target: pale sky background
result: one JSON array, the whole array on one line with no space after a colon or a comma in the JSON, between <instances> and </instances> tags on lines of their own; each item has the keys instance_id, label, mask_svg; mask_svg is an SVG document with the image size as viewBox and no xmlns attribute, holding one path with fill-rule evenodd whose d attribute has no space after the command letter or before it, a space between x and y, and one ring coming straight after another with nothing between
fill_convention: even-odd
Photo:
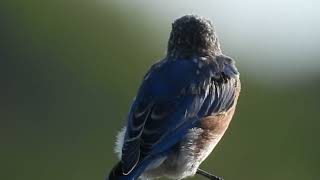
<instances>
[{"instance_id":1,"label":"pale sky background","mask_svg":"<svg viewBox=\"0 0 320 180\"><path fill-rule=\"evenodd\" d=\"M264 77L272 81L281 80L296 81L296 79L307 79L318 76L320 72L320 57L319 53L320 41L320 1L312 0L248 0L242 1L232 0L216 1L210 0L202 1L182 0L168 1L150 1L137 0L133 1L120 1L108 2L120 7L124 8L144 14L151 21L157 21L159 28L170 29L170 23L175 19L186 14L196 14L207 17L213 21L219 36L224 52L237 60L239 64L245 66L247 72L252 72L258 77ZM166 32L161 34L161 38L167 38L168 34Z\"/></svg>"}]
</instances>

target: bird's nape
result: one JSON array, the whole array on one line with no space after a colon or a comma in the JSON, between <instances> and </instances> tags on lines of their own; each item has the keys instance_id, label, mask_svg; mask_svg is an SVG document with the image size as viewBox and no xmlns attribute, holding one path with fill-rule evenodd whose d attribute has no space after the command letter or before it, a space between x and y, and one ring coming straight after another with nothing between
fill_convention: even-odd
<instances>
[{"instance_id":1,"label":"bird's nape","mask_svg":"<svg viewBox=\"0 0 320 180\"><path fill-rule=\"evenodd\" d=\"M202 55L204 56L221 54L220 46L214 27L211 22L207 19L203 17L192 15L186 15L174 21L170 35L168 46L167 54L170 56L174 56L185 57L196 55Z\"/></svg>"}]
</instances>

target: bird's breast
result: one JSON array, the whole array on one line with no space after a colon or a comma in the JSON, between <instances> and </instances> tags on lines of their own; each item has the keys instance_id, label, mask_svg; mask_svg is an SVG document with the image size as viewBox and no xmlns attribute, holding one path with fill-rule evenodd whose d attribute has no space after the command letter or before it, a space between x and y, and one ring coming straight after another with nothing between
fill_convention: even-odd
<instances>
[{"instance_id":1,"label":"bird's breast","mask_svg":"<svg viewBox=\"0 0 320 180\"><path fill-rule=\"evenodd\" d=\"M194 147L195 152L194 152L196 156L200 156L198 158L201 162L209 155L220 140L229 126L231 120L234 113L234 108L233 108L228 111L227 112L216 115L206 117L201 119L200 122L200 127L202 131L199 133L198 137L194 141L195 149Z\"/></svg>"}]
</instances>

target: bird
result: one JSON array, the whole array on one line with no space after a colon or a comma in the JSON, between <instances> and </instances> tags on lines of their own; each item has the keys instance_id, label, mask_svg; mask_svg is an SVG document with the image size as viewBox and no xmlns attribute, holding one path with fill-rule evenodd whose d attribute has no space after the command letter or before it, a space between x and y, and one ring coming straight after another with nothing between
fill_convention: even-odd
<instances>
[{"instance_id":1,"label":"bird","mask_svg":"<svg viewBox=\"0 0 320 180\"><path fill-rule=\"evenodd\" d=\"M120 160L113 168L106 179L113 180L152 179L162 177L173 179L182 179L199 174L211 179L223 179L199 168L200 164L207 158L225 133L234 114L241 87L239 72L236 67L233 59L223 54L220 45L215 29L211 21L204 17L196 15L185 15L173 21L165 57L151 66L145 75L130 108L125 127L118 133L115 150Z\"/></svg>"}]
</instances>

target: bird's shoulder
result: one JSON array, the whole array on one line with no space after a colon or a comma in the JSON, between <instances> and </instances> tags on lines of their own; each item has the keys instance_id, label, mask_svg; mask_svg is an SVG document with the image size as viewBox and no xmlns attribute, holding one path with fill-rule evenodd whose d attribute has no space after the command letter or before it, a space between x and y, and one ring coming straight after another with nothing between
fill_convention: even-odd
<instances>
[{"instance_id":1,"label":"bird's shoulder","mask_svg":"<svg viewBox=\"0 0 320 180\"><path fill-rule=\"evenodd\" d=\"M186 92L193 93L212 82L219 83L223 83L227 80L231 78L238 79L239 73L232 58L222 55L221 56L207 57L196 57L189 59L179 59L173 60L167 58L160 61L151 66L144 78L142 86L143 91L142 91L145 95L148 94L151 96L173 96L180 95Z\"/></svg>"},{"instance_id":2,"label":"bird's shoulder","mask_svg":"<svg viewBox=\"0 0 320 180\"><path fill-rule=\"evenodd\" d=\"M197 65L193 62L187 59L172 60L170 59L165 59L161 61L151 66L151 67L143 79L143 83L141 87L145 95L156 96L162 97L166 96L170 97L178 95L181 91L189 85L197 81L196 70L197 72Z\"/></svg>"},{"instance_id":3,"label":"bird's shoulder","mask_svg":"<svg viewBox=\"0 0 320 180\"><path fill-rule=\"evenodd\" d=\"M235 65L235 61L230 57L223 55L218 56L196 57L185 59L179 59L173 60L169 58L166 58L152 65L145 78L146 79L151 76L152 77L160 78L159 77L172 79L179 78L183 78L187 79L192 77L207 76L214 76L222 73L229 77L234 77L240 75Z\"/></svg>"}]
</instances>

